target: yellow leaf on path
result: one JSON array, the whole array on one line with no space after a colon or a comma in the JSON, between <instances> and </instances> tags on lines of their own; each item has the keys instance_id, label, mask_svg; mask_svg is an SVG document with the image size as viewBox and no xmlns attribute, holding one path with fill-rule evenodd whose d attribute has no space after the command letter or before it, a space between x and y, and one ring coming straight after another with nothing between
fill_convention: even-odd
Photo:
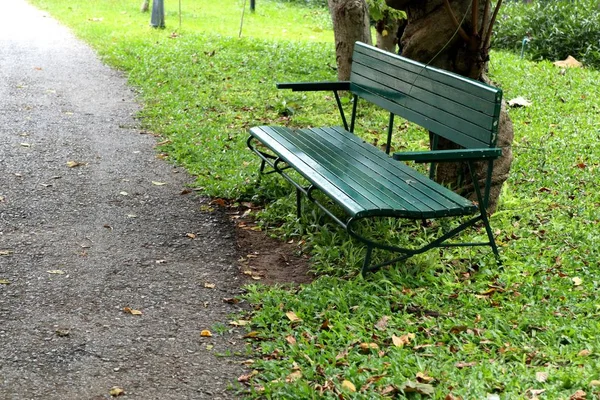
<instances>
[{"instance_id":1,"label":"yellow leaf on path","mask_svg":"<svg viewBox=\"0 0 600 400\"><path fill-rule=\"evenodd\" d=\"M248 320L236 320L234 321L230 321L229 324L233 326L245 326L250 324L252 322Z\"/></svg>"},{"instance_id":2,"label":"yellow leaf on path","mask_svg":"<svg viewBox=\"0 0 600 400\"><path fill-rule=\"evenodd\" d=\"M109 394L113 397L117 397L122 395L125 393L123 389L115 386L111 388Z\"/></svg>"},{"instance_id":3,"label":"yellow leaf on path","mask_svg":"<svg viewBox=\"0 0 600 400\"><path fill-rule=\"evenodd\" d=\"M124 196L128 196L129 194L129 193L125 191L121 191L119 194Z\"/></svg>"},{"instance_id":4,"label":"yellow leaf on path","mask_svg":"<svg viewBox=\"0 0 600 400\"><path fill-rule=\"evenodd\" d=\"M12 254L12 251L8 250L0 250L0 256L8 256Z\"/></svg>"},{"instance_id":5,"label":"yellow leaf on path","mask_svg":"<svg viewBox=\"0 0 600 400\"><path fill-rule=\"evenodd\" d=\"M164 182L152 181L152 184L158 186L162 186L167 184Z\"/></svg>"},{"instance_id":6,"label":"yellow leaf on path","mask_svg":"<svg viewBox=\"0 0 600 400\"><path fill-rule=\"evenodd\" d=\"M11 282L5 279L0 279L0 284L5 285L9 285L10 283Z\"/></svg>"},{"instance_id":7,"label":"yellow leaf on path","mask_svg":"<svg viewBox=\"0 0 600 400\"><path fill-rule=\"evenodd\" d=\"M77 161L69 161L65 164L70 168L78 167L83 165L85 164Z\"/></svg>"},{"instance_id":8,"label":"yellow leaf on path","mask_svg":"<svg viewBox=\"0 0 600 400\"><path fill-rule=\"evenodd\" d=\"M243 336L243 338L256 338L259 334L259 332L257 331L252 331Z\"/></svg>"},{"instance_id":9,"label":"yellow leaf on path","mask_svg":"<svg viewBox=\"0 0 600 400\"><path fill-rule=\"evenodd\" d=\"M576 277L572 278L572 279L574 286L578 286L582 285L583 281L582 279L578 277Z\"/></svg>"},{"instance_id":10,"label":"yellow leaf on path","mask_svg":"<svg viewBox=\"0 0 600 400\"><path fill-rule=\"evenodd\" d=\"M303 320L297 316L293 311L288 311L290 312L286 312L286 315L290 321L294 323L295 322L299 322Z\"/></svg>"},{"instance_id":11,"label":"yellow leaf on path","mask_svg":"<svg viewBox=\"0 0 600 400\"><path fill-rule=\"evenodd\" d=\"M203 330L200 332L200 336L203 337L211 337L213 336L211 332L208 330Z\"/></svg>"},{"instance_id":12,"label":"yellow leaf on path","mask_svg":"<svg viewBox=\"0 0 600 400\"><path fill-rule=\"evenodd\" d=\"M57 274L61 275L66 273L62 270L48 270L47 273L52 274Z\"/></svg>"},{"instance_id":13,"label":"yellow leaf on path","mask_svg":"<svg viewBox=\"0 0 600 400\"><path fill-rule=\"evenodd\" d=\"M257 370L253 370L251 373L243 375L238 378L238 382L245 383L243 382L248 382L251 378L257 375L258 375L259 372Z\"/></svg>"},{"instance_id":14,"label":"yellow leaf on path","mask_svg":"<svg viewBox=\"0 0 600 400\"><path fill-rule=\"evenodd\" d=\"M196 234L192 233L187 233L186 236L192 239L195 239L196 238Z\"/></svg>"},{"instance_id":15,"label":"yellow leaf on path","mask_svg":"<svg viewBox=\"0 0 600 400\"><path fill-rule=\"evenodd\" d=\"M20 143L21 146L25 147L29 147L32 146L28 143Z\"/></svg>"},{"instance_id":16,"label":"yellow leaf on path","mask_svg":"<svg viewBox=\"0 0 600 400\"><path fill-rule=\"evenodd\" d=\"M411 340L415 338L415 334L413 333L408 333L410 334L406 334L399 337L398 336L392 335L392 343L397 347L402 347L405 345L409 344Z\"/></svg>"},{"instance_id":17,"label":"yellow leaf on path","mask_svg":"<svg viewBox=\"0 0 600 400\"><path fill-rule=\"evenodd\" d=\"M301 378L302 376L302 372L298 370L293 372L288 375L285 381L288 383L293 382Z\"/></svg>"},{"instance_id":18,"label":"yellow leaf on path","mask_svg":"<svg viewBox=\"0 0 600 400\"><path fill-rule=\"evenodd\" d=\"M354 384L348 380L344 380L342 383L342 388L343 388L351 392L356 392L356 388Z\"/></svg>"},{"instance_id":19,"label":"yellow leaf on path","mask_svg":"<svg viewBox=\"0 0 600 400\"><path fill-rule=\"evenodd\" d=\"M213 283L211 283L205 282L204 285L205 288L209 288L211 289L215 288L216 285Z\"/></svg>"},{"instance_id":20,"label":"yellow leaf on path","mask_svg":"<svg viewBox=\"0 0 600 400\"><path fill-rule=\"evenodd\" d=\"M122 310L126 313L128 313L134 315L142 315L142 312L138 310L134 309L131 309L130 307L126 307Z\"/></svg>"}]
</instances>

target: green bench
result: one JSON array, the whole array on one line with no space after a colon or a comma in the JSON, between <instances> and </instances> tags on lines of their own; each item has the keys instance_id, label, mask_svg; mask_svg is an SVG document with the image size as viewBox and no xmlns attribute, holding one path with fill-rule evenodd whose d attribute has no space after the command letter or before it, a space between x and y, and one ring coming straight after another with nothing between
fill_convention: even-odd
<instances>
[{"instance_id":1,"label":"green bench","mask_svg":"<svg viewBox=\"0 0 600 400\"><path fill-rule=\"evenodd\" d=\"M247 146L262 159L260 173L280 173L296 188L298 217L301 212L301 196L306 196L349 233L353 237L366 244L367 250L362 269L363 273L394 263L436 247L465 246L489 246L498 259L498 251L486 212L494 160L503 153L496 145L502 94L500 89L442 70L436 69L362 43L357 42L354 50L350 82L280 83L277 88L298 91L333 90L344 127L321 127L296 130L280 126L260 126L251 128ZM421 248L402 248L362 236L356 228L366 218L389 217L421 220L468 216L459 220L460 224ZM436 162L462 161L468 164L473 183L479 181L475 175L474 162L488 162L484 188L475 184L476 202L467 199L432 180ZM363 99L389 111L388 138L385 152L368 143L353 133L357 114L357 105ZM433 150L389 154L395 115L399 116L432 132ZM449 240L479 222L483 224L488 240L484 242L464 243ZM350 91L354 97L349 125L339 97L338 91ZM388 261L371 266L372 251L376 248L396 253ZM322 192L346 213L346 218L340 218L333 213L327 203L315 197L317 191ZM456 150L436 150L438 137L443 137L461 146ZM431 163L429 176L424 175L402 161ZM287 172L291 168L307 180L297 179Z\"/></svg>"}]
</instances>

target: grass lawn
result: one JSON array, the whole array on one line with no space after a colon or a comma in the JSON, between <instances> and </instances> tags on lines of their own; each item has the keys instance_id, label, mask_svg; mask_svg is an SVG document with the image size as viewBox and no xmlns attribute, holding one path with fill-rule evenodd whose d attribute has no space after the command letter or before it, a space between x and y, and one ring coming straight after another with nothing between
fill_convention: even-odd
<instances>
[{"instance_id":1,"label":"grass lawn","mask_svg":"<svg viewBox=\"0 0 600 400\"><path fill-rule=\"evenodd\" d=\"M530 107L509 109L515 130L513 167L497 212L491 218L504 261L501 269L483 250L464 248L425 253L395 267L362 278L358 273L364 249L326 220L319 224L317 212L306 212L301 223L295 219L295 202L290 189L277 177L264 179L261 185L255 185L258 161L245 147L248 126L273 123L300 126L338 123L335 105L329 94L277 92L273 84L278 81L335 80L333 42L326 11L259 0L256 14L246 13L242 38L238 38L242 1L184 1L181 29L175 2L167 2L167 30L154 30L148 27L149 15L139 13L139 0L30 0L74 29L77 35L92 44L107 63L125 71L145 107L140 116L145 129L162 135L159 156L190 170L205 195L266 205L257 215L263 230L305 243L303 250L311 252L314 270L321 276L310 285L291 290L279 287L249 286L247 298L254 306L247 335L254 352L247 381L249 397L271 398L352 398L519 399L589 399L600 394L600 302L598 298L600 254L600 72L587 69L560 70L549 62L531 63L509 53L493 52L490 67L491 76L504 90L506 100L521 96L533 101ZM369 107L363 113L360 133L372 143L385 134L386 117ZM393 140L396 148L415 148L425 145L427 137L420 129L406 128ZM384 220L371 228L391 237L398 225ZM427 234L409 227L414 240L423 240ZM468 233L475 241L481 232Z\"/></svg>"}]
</instances>

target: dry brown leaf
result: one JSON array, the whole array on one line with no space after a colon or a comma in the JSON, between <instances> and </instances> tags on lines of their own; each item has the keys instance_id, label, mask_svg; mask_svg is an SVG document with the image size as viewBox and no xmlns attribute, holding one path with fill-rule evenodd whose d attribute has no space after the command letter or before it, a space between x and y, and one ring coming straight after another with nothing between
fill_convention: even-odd
<instances>
[{"instance_id":1,"label":"dry brown leaf","mask_svg":"<svg viewBox=\"0 0 600 400\"><path fill-rule=\"evenodd\" d=\"M238 378L238 382L244 383L249 381L252 377L256 376L259 372L257 370L253 370L252 372L248 374L242 375Z\"/></svg>"},{"instance_id":2,"label":"dry brown leaf","mask_svg":"<svg viewBox=\"0 0 600 400\"><path fill-rule=\"evenodd\" d=\"M455 367L460 369L468 367L471 367L477 365L477 362L473 362L475 361L471 362L457 362L455 365Z\"/></svg>"},{"instance_id":3,"label":"dry brown leaf","mask_svg":"<svg viewBox=\"0 0 600 400\"><path fill-rule=\"evenodd\" d=\"M415 338L415 334L413 333L408 333L410 334L406 334L399 337L398 336L392 335L392 343L397 347L402 347L405 345L409 344L411 340Z\"/></svg>"},{"instance_id":4,"label":"dry brown leaf","mask_svg":"<svg viewBox=\"0 0 600 400\"><path fill-rule=\"evenodd\" d=\"M134 315L142 315L142 312L138 310L134 309L131 309L130 307L126 307L122 310L126 313L128 313Z\"/></svg>"},{"instance_id":5,"label":"dry brown leaf","mask_svg":"<svg viewBox=\"0 0 600 400\"><path fill-rule=\"evenodd\" d=\"M600 380L594 380L590 381L589 385L595 387L600 386Z\"/></svg>"},{"instance_id":6,"label":"dry brown leaf","mask_svg":"<svg viewBox=\"0 0 600 400\"><path fill-rule=\"evenodd\" d=\"M0 279L0 285L9 285L10 283L10 281L6 279Z\"/></svg>"},{"instance_id":7,"label":"dry brown leaf","mask_svg":"<svg viewBox=\"0 0 600 400\"><path fill-rule=\"evenodd\" d=\"M586 392L582 390L577 390L574 394L569 397L569 400L586 400L587 396Z\"/></svg>"},{"instance_id":8,"label":"dry brown leaf","mask_svg":"<svg viewBox=\"0 0 600 400\"><path fill-rule=\"evenodd\" d=\"M216 287L217 286L213 283L205 282L204 285L205 288L209 288L212 289Z\"/></svg>"},{"instance_id":9,"label":"dry brown leaf","mask_svg":"<svg viewBox=\"0 0 600 400\"><path fill-rule=\"evenodd\" d=\"M293 311L290 311L285 313L289 320L293 323L302 321L302 319L297 316Z\"/></svg>"},{"instance_id":10,"label":"dry brown leaf","mask_svg":"<svg viewBox=\"0 0 600 400\"><path fill-rule=\"evenodd\" d=\"M356 388L354 384L350 381L348 380L344 380L342 383L341 387L351 392L356 392Z\"/></svg>"},{"instance_id":11,"label":"dry brown leaf","mask_svg":"<svg viewBox=\"0 0 600 400\"><path fill-rule=\"evenodd\" d=\"M427 375L427 373L423 372L418 372L416 375L416 379L418 382L425 383L429 383L431 382L436 379L432 377Z\"/></svg>"},{"instance_id":12,"label":"dry brown leaf","mask_svg":"<svg viewBox=\"0 0 600 400\"><path fill-rule=\"evenodd\" d=\"M285 337L286 340L289 344L294 345L297 343L296 339L291 335L289 335Z\"/></svg>"},{"instance_id":13,"label":"dry brown leaf","mask_svg":"<svg viewBox=\"0 0 600 400\"><path fill-rule=\"evenodd\" d=\"M565 60L555 61L553 64L558 67L565 68L580 68L584 65L573 57L569 55Z\"/></svg>"},{"instance_id":14,"label":"dry brown leaf","mask_svg":"<svg viewBox=\"0 0 600 400\"><path fill-rule=\"evenodd\" d=\"M549 376L548 372L538 371L540 372L536 372L536 380L541 383L546 382Z\"/></svg>"},{"instance_id":15,"label":"dry brown leaf","mask_svg":"<svg viewBox=\"0 0 600 400\"><path fill-rule=\"evenodd\" d=\"M297 371L294 371L287 376L285 381L288 383L294 382L302 377L302 372L299 370L295 370Z\"/></svg>"},{"instance_id":16,"label":"dry brown leaf","mask_svg":"<svg viewBox=\"0 0 600 400\"><path fill-rule=\"evenodd\" d=\"M444 397L444 400L462 400L462 398L458 396L454 396L454 395L450 393Z\"/></svg>"},{"instance_id":17,"label":"dry brown leaf","mask_svg":"<svg viewBox=\"0 0 600 400\"><path fill-rule=\"evenodd\" d=\"M113 397L117 397L122 395L125 393L123 389L116 386L110 389L109 394Z\"/></svg>"},{"instance_id":18,"label":"dry brown leaf","mask_svg":"<svg viewBox=\"0 0 600 400\"><path fill-rule=\"evenodd\" d=\"M388 321L389 323L390 317L388 316L384 316L375 324L375 328L378 330L383 331L387 329Z\"/></svg>"},{"instance_id":19,"label":"dry brown leaf","mask_svg":"<svg viewBox=\"0 0 600 400\"><path fill-rule=\"evenodd\" d=\"M223 302L230 304L235 304L239 303L240 300L236 298L223 298Z\"/></svg>"},{"instance_id":20,"label":"dry brown leaf","mask_svg":"<svg viewBox=\"0 0 600 400\"><path fill-rule=\"evenodd\" d=\"M211 332L208 330L203 330L200 332L200 336L203 337L211 337L213 336Z\"/></svg>"},{"instance_id":21,"label":"dry brown leaf","mask_svg":"<svg viewBox=\"0 0 600 400\"><path fill-rule=\"evenodd\" d=\"M234 321L230 321L229 324L233 326L245 326L250 324L252 322L248 320L236 320Z\"/></svg>"},{"instance_id":22,"label":"dry brown leaf","mask_svg":"<svg viewBox=\"0 0 600 400\"><path fill-rule=\"evenodd\" d=\"M164 182L152 181L152 184L156 186L162 186L167 184Z\"/></svg>"},{"instance_id":23,"label":"dry brown leaf","mask_svg":"<svg viewBox=\"0 0 600 400\"><path fill-rule=\"evenodd\" d=\"M590 350L586 349L582 350L578 353L579 358L580 357L585 357L589 356L592 352Z\"/></svg>"},{"instance_id":24,"label":"dry brown leaf","mask_svg":"<svg viewBox=\"0 0 600 400\"><path fill-rule=\"evenodd\" d=\"M192 233L187 233L186 236L192 239L195 239L196 238L196 234Z\"/></svg>"},{"instance_id":25,"label":"dry brown leaf","mask_svg":"<svg viewBox=\"0 0 600 400\"><path fill-rule=\"evenodd\" d=\"M359 347L361 351L366 353L371 351L372 350L378 350L379 348L379 346L375 343L370 343L362 342L364 343L360 343Z\"/></svg>"},{"instance_id":26,"label":"dry brown leaf","mask_svg":"<svg viewBox=\"0 0 600 400\"><path fill-rule=\"evenodd\" d=\"M422 383L407 381L400 388L403 392L408 393L418 393L424 395L431 396L434 392L434 387L431 385Z\"/></svg>"},{"instance_id":27,"label":"dry brown leaf","mask_svg":"<svg viewBox=\"0 0 600 400\"><path fill-rule=\"evenodd\" d=\"M576 277L572 278L572 279L574 286L578 286L582 285L583 281L582 279L578 277Z\"/></svg>"}]
</instances>

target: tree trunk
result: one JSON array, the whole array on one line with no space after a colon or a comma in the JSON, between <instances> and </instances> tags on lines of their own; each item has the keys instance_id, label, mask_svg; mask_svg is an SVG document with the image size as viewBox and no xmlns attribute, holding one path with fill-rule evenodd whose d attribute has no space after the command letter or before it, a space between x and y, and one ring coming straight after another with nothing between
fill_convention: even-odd
<instances>
[{"instance_id":1,"label":"tree trunk","mask_svg":"<svg viewBox=\"0 0 600 400\"><path fill-rule=\"evenodd\" d=\"M350 77L353 50L355 41L359 41L370 44L372 43L369 22L368 8L364 0L328 0L329 9L332 17L334 32L336 51L336 61L338 69L338 79L342 81L347 81Z\"/></svg>"},{"instance_id":2,"label":"tree trunk","mask_svg":"<svg viewBox=\"0 0 600 400\"><path fill-rule=\"evenodd\" d=\"M443 0L386 0L388 6L406 11L408 18L408 22L401 39L402 55L420 62L457 73L478 80L487 82L485 71L487 67L487 49L481 49L481 36L471 35L474 41L467 42L458 32L445 5ZM501 112L497 146L503 147L503 156L495 162L488 211L495 212L502 185L508 176L513 157L511 147L513 136L513 126L504 108ZM460 193L474 199L474 190L465 166L460 163L442 163L436 167L436 180L441 183L452 185ZM473 33L471 7L472 0L451 0L450 3L458 22L463 21L462 29L469 34ZM478 21L483 21L485 0L473 3L480 5L477 11ZM440 139L438 149L453 149L453 143ZM480 164L477 173L479 177L485 177L486 166Z\"/></svg>"},{"instance_id":3,"label":"tree trunk","mask_svg":"<svg viewBox=\"0 0 600 400\"><path fill-rule=\"evenodd\" d=\"M164 0L153 0L153 3L151 17L151 26L155 28L165 28L164 5Z\"/></svg>"},{"instance_id":4,"label":"tree trunk","mask_svg":"<svg viewBox=\"0 0 600 400\"><path fill-rule=\"evenodd\" d=\"M149 10L149 0L143 0L140 10L142 13L150 11Z\"/></svg>"},{"instance_id":5,"label":"tree trunk","mask_svg":"<svg viewBox=\"0 0 600 400\"><path fill-rule=\"evenodd\" d=\"M375 25L376 33L376 47L389 52L395 53L398 42L398 38L397 33L400 25L400 21L396 18L390 17L388 12L384 12L384 16L382 20L377 21Z\"/></svg>"}]
</instances>

